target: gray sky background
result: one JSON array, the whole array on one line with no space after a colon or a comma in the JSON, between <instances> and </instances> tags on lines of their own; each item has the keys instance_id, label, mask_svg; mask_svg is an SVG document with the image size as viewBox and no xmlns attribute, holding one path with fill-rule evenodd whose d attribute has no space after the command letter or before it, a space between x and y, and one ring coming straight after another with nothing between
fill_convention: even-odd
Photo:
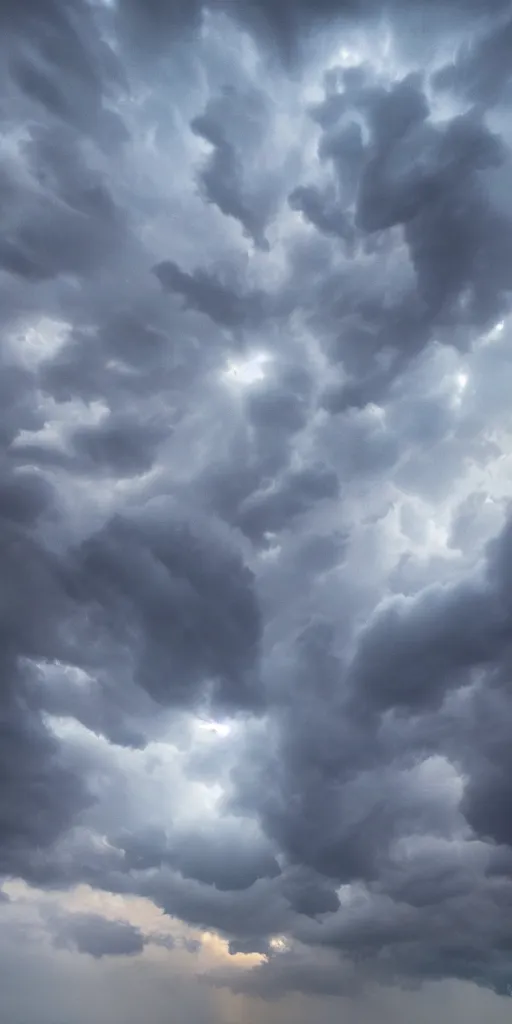
<instances>
[{"instance_id":1,"label":"gray sky background","mask_svg":"<svg viewBox=\"0 0 512 1024\"><path fill-rule=\"evenodd\" d=\"M512 6L508 1L374 0L4 0L0 5L0 452L0 992L2 1024L182 1024L423 1023L506 1024L512 991L512 422L512 161Z\"/></svg>"}]
</instances>

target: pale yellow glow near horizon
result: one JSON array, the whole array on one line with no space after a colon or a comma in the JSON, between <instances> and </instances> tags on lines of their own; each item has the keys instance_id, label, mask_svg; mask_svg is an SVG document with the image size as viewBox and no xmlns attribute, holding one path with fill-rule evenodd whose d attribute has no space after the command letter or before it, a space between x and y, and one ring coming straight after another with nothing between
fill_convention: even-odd
<instances>
[{"instance_id":1,"label":"pale yellow glow near horizon","mask_svg":"<svg viewBox=\"0 0 512 1024\"><path fill-rule=\"evenodd\" d=\"M68 891L47 891L33 888L21 879L10 879L3 884L2 889L14 904L34 916L34 923L43 907L54 907L63 912L71 914L93 914L101 916L110 921L123 921L140 929L149 939L144 951L145 956L160 958L170 955L184 962L192 955L179 946L169 951L151 944L150 934L164 934L175 939L183 938L200 940L201 945L199 951L193 955L201 970L208 970L216 966L239 968L255 966L261 963L262 955L258 953L230 953L228 941L212 931L189 925L167 914L150 900L143 897L122 895L93 889L85 885L81 885Z\"/></svg>"}]
</instances>

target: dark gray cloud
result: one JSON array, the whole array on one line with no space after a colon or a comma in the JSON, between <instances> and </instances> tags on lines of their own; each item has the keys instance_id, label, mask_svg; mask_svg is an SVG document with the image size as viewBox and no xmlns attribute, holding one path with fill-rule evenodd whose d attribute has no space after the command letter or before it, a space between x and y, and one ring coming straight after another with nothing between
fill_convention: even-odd
<instances>
[{"instance_id":1,"label":"dark gray cloud","mask_svg":"<svg viewBox=\"0 0 512 1024\"><path fill-rule=\"evenodd\" d=\"M453 90L460 93L473 103L488 107L506 98L509 86L510 68L510 47L512 28L512 21L507 17L499 20L489 31L485 31L475 39L466 39L459 49L453 62L444 66L434 77L434 85L441 90ZM503 5L506 12L507 5Z\"/></svg>"},{"instance_id":2,"label":"dark gray cloud","mask_svg":"<svg viewBox=\"0 0 512 1024\"><path fill-rule=\"evenodd\" d=\"M436 585L427 588L414 599L395 599L370 622L360 637L357 653L350 669L355 700L370 707L374 704L381 709L404 707L409 709L442 701L446 688L451 685L460 686L469 669L497 663L508 650L510 639L510 596L509 592L510 528L509 524L490 549L485 573L474 579L449 587Z\"/></svg>"},{"instance_id":3,"label":"dark gray cloud","mask_svg":"<svg viewBox=\"0 0 512 1024\"><path fill-rule=\"evenodd\" d=\"M270 998L288 992L356 999L366 985L407 986L455 979L505 995L511 991L512 791L510 438L512 206L510 200L509 4L377 2L193 3L36 1L1 6L0 357L0 877L54 891L82 885L123 898L138 896L194 929L219 933L231 955L258 954L261 964L212 972L212 983ZM201 939L141 929L128 921L54 910L43 921L57 946L95 958L138 955L148 946L196 952Z\"/></svg>"},{"instance_id":4,"label":"dark gray cloud","mask_svg":"<svg viewBox=\"0 0 512 1024\"><path fill-rule=\"evenodd\" d=\"M131 37L150 45L154 53L165 48L165 41L173 41L181 34L198 30L210 12L221 12L237 19L239 23L289 66L294 67L304 54L309 37L320 30L335 26L341 31L355 27L369 28L377 18L385 26L389 18L400 18L402 30L414 35L421 26L426 37L437 31L480 21L482 12L479 0L457 0L449 6L442 0L434 0L433 6L436 22L433 26L423 17L427 8L423 0L411 4L402 0L315 0L282 0L278 7L269 0L243 0L233 9L230 0L195 0L188 4L178 0L151 0L146 4L141 0L119 0L120 26L129 28ZM508 0L491 0L485 9L488 17L498 17L505 15L509 7Z\"/></svg>"},{"instance_id":5,"label":"dark gray cloud","mask_svg":"<svg viewBox=\"0 0 512 1024\"><path fill-rule=\"evenodd\" d=\"M234 892L249 889L258 878L273 878L281 873L269 844L256 837L246 823L240 828L236 822L221 827L204 825L199 831L182 832L168 837L163 833L153 832L122 836L115 841L123 850L130 864L137 869L148 869L168 864L183 876L213 886L222 892Z\"/></svg>"},{"instance_id":6,"label":"dark gray cloud","mask_svg":"<svg viewBox=\"0 0 512 1024\"><path fill-rule=\"evenodd\" d=\"M181 0L173 0L169 2L165 0L151 0L146 5L139 0L125 0L119 5L119 10L121 26L125 27L127 21L131 30L136 32L139 37L141 32L148 37L145 41L155 44L164 37L164 45L167 38L183 28L197 26L200 22L202 7L201 0L195 0L191 3L186 3Z\"/></svg>"},{"instance_id":7,"label":"dark gray cloud","mask_svg":"<svg viewBox=\"0 0 512 1024\"><path fill-rule=\"evenodd\" d=\"M339 481L334 471L326 466L313 465L300 470L288 472L281 481L275 481L262 491L254 493L239 509L238 522L247 535L257 538L263 537L265 533L275 533L280 531L302 514L306 514L315 503L338 498L340 488Z\"/></svg>"},{"instance_id":8,"label":"dark gray cloud","mask_svg":"<svg viewBox=\"0 0 512 1024\"><path fill-rule=\"evenodd\" d=\"M264 232L265 224L270 214L268 207L270 196L266 195L268 186L251 195L251 187L244 182L244 168L248 163L255 146L264 136L265 123L268 119L267 103L258 91L245 95L234 88L226 87L220 97L209 101L205 111L191 121L191 130L212 146L212 153L201 170L199 180L207 201L216 205L221 213L238 221L246 235L251 238L256 246L265 250L268 245ZM242 163L243 154L247 159Z\"/></svg>"},{"instance_id":9,"label":"dark gray cloud","mask_svg":"<svg viewBox=\"0 0 512 1024\"><path fill-rule=\"evenodd\" d=\"M168 433L163 426L156 423L133 423L128 416L110 416L98 426L79 428L72 437L72 441L76 455L81 456L93 467L109 469L120 477L134 475L151 468L158 444Z\"/></svg>"},{"instance_id":10,"label":"dark gray cloud","mask_svg":"<svg viewBox=\"0 0 512 1024\"><path fill-rule=\"evenodd\" d=\"M0 859L2 874L23 873L32 850L49 847L88 803L87 787L78 775L66 767L57 743L39 716L37 695L33 690L30 668L30 660L65 659L68 644L62 630L70 610L62 563L32 537L30 529L52 499L50 488L35 473L4 474L0 512L1 536L0 547L4 593L0 631L2 682L0 701L3 740L1 758L1 836Z\"/></svg>"},{"instance_id":11,"label":"dark gray cloud","mask_svg":"<svg viewBox=\"0 0 512 1024\"><path fill-rule=\"evenodd\" d=\"M134 956L142 952L144 945L144 936L140 929L124 921L111 921L99 915L75 913L55 923L54 941L57 946L76 950L80 953L99 959L106 956Z\"/></svg>"},{"instance_id":12,"label":"dark gray cloud","mask_svg":"<svg viewBox=\"0 0 512 1024\"><path fill-rule=\"evenodd\" d=\"M244 566L236 550L231 550L207 523L196 529L184 522L172 522L172 509L164 510L163 522L158 512L144 524L116 517L98 533L85 541L78 553L78 600L87 603L95 617L100 636L104 624L108 623L105 641L112 635L122 644L132 644L136 675L141 685L159 702L188 703L201 699L198 689L210 690L213 701L221 707L235 709L257 707L261 702L257 674L258 648L261 628L260 615L250 570Z\"/></svg>"},{"instance_id":13,"label":"dark gray cloud","mask_svg":"<svg viewBox=\"0 0 512 1024\"><path fill-rule=\"evenodd\" d=\"M319 230L349 242L353 235L350 219L340 207L340 202L336 194L322 193L313 186L302 186L293 191L289 198L291 208L300 211L306 219Z\"/></svg>"},{"instance_id":14,"label":"dark gray cloud","mask_svg":"<svg viewBox=\"0 0 512 1024\"><path fill-rule=\"evenodd\" d=\"M214 275L199 269L192 274L184 273L173 261L164 261L153 268L154 272L164 288L169 291L182 296L185 302L220 325L231 328L256 325L263 315L264 295L258 294L240 295L216 279Z\"/></svg>"}]
</instances>

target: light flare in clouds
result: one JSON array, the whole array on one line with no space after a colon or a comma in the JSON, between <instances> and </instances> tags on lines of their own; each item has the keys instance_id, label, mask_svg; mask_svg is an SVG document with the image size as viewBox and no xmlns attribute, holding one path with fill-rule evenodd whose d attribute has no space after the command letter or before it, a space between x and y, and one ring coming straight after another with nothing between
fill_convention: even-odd
<instances>
[{"instance_id":1,"label":"light flare in clouds","mask_svg":"<svg viewBox=\"0 0 512 1024\"><path fill-rule=\"evenodd\" d=\"M256 352L244 358L231 360L229 361L226 369L224 369L222 375L224 380L232 387L241 389L248 388L255 384L261 383L265 379L266 373L265 368L272 360L271 355L265 352Z\"/></svg>"}]
</instances>

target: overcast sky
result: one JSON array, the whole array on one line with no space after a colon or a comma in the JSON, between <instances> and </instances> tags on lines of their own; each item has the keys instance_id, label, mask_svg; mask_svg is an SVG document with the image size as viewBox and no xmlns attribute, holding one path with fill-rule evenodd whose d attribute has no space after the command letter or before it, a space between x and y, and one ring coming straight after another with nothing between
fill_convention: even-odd
<instances>
[{"instance_id":1,"label":"overcast sky","mask_svg":"<svg viewBox=\"0 0 512 1024\"><path fill-rule=\"evenodd\" d=\"M512 1005L512 464L512 4L506 0L56 0L0 0L0 679L0 1016L3 1024L247 1024L506 1024Z\"/></svg>"}]
</instances>

